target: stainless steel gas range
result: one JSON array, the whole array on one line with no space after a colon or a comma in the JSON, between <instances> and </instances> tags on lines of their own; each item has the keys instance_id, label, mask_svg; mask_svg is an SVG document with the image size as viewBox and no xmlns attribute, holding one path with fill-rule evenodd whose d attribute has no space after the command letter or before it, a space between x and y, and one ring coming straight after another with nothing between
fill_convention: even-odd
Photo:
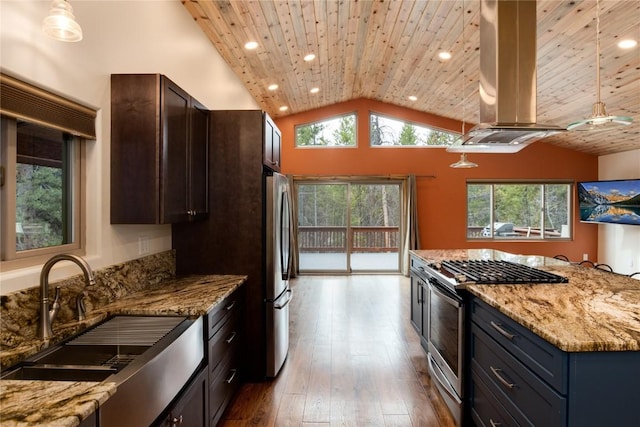
<instances>
[{"instance_id":1,"label":"stainless steel gas range","mask_svg":"<svg viewBox=\"0 0 640 427\"><path fill-rule=\"evenodd\" d=\"M447 260L437 262L427 263L420 268L423 277L427 279L425 302L428 309L427 334L428 358L430 374L458 425L462 425L464 394L464 385L465 300L462 290L469 284L516 284L551 283L567 283L567 279L561 276L521 264L503 260Z\"/></svg>"}]
</instances>

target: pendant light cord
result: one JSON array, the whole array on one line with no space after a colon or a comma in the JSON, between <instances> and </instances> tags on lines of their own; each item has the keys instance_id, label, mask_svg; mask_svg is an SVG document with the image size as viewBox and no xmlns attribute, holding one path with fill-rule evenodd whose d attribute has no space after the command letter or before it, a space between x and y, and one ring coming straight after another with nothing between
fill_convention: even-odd
<instances>
[{"instance_id":1,"label":"pendant light cord","mask_svg":"<svg viewBox=\"0 0 640 427\"><path fill-rule=\"evenodd\" d=\"M596 67L596 71L597 89L596 87L597 102L599 103L601 102L600 97L600 19L599 15L600 9L599 5L601 0L597 0L596 11Z\"/></svg>"}]
</instances>

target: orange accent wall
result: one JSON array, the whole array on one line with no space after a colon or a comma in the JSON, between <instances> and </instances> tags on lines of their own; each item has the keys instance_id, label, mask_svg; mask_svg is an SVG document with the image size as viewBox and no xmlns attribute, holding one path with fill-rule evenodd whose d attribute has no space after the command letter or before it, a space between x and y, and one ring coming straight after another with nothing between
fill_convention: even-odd
<instances>
[{"instance_id":1,"label":"orange accent wall","mask_svg":"<svg viewBox=\"0 0 640 427\"><path fill-rule=\"evenodd\" d=\"M446 152L445 148L427 147L369 147L369 112L375 112L413 122L458 132L461 128L461 122L372 100L358 99L277 119L276 123L282 133L282 172L286 174L313 176L334 176L403 175L414 174L417 178L418 214L422 249L492 248L518 254L534 254L550 256L563 254L575 261L581 261L584 253L589 254L590 259L596 261L598 232L597 225L578 223L577 200L574 211L573 240L560 242L530 242L468 241L466 237L466 179L569 179L577 181L598 179L598 156L582 153L538 141L515 154L468 154L469 159L480 165L476 169L453 169L448 166L460 159L460 154ZM350 112L357 112L357 148L295 148L294 132L295 126Z\"/></svg>"}]
</instances>

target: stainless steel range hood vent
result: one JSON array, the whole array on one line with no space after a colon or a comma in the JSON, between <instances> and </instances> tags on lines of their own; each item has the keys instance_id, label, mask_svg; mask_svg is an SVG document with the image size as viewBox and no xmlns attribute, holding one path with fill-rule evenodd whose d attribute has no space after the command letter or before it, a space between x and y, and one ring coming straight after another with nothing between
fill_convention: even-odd
<instances>
[{"instance_id":1,"label":"stainless steel range hood vent","mask_svg":"<svg viewBox=\"0 0 640 427\"><path fill-rule=\"evenodd\" d=\"M516 152L533 142L565 130L557 126L536 123L536 100L537 92L536 55L536 0L481 0L480 42L480 124L474 127L455 144L446 150L454 152L477 152L510 153Z\"/></svg>"}]
</instances>

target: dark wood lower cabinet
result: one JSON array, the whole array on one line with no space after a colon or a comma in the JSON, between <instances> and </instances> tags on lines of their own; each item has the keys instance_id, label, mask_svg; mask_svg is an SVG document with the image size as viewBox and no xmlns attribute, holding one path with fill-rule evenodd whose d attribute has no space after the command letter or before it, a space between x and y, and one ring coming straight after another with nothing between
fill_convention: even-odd
<instances>
[{"instance_id":1,"label":"dark wood lower cabinet","mask_svg":"<svg viewBox=\"0 0 640 427\"><path fill-rule=\"evenodd\" d=\"M244 338L242 316L243 311L244 289L240 288L213 309L207 316L207 326L208 336L207 352L209 384L209 425L213 427L217 424L232 397L239 388L242 371L241 360L241 350Z\"/></svg>"},{"instance_id":2,"label":"dark wood lower cabinet","mask_svg":"<svg viewBox=\"0 0 640 427\"><path fill-rule=\"evenodd\" d=\"M208 384L208 373L206 367L202 367L198 372L185 389L181 393L176 401L174 401L166 413L155 425L159 427L176 427L180 426L189 427L203 427L208 426L208 393L209 389Z\"/></svg>"}]
</instances>

